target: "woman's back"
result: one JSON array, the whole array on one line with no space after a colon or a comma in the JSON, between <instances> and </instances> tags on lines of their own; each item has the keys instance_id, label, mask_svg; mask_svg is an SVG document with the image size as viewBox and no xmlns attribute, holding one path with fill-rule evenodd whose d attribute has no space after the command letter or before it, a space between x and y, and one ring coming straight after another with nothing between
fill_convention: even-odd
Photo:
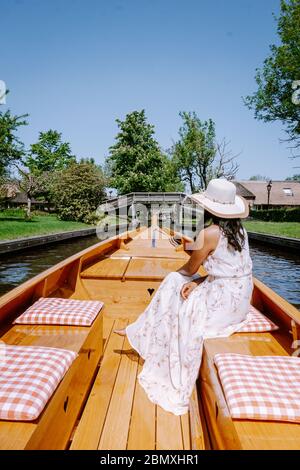
<instances>
[{"instance_id":1,"label":"woman's back","mask_svg":"<svg viewBox=\"0 0 300 470\"><path fill-rule=\"evenodd\" d=\"M248 275L252 273L252 261L250 257L249 251L248 236L246 231L244 228L244 235L245 237L243 246L241 251L235 250L233 246L230 245L227 238L221 229L218 230L220 234L218 243L216 248L212 254L208 256L208 257L203 264L207 272L210 276L223 277L239 277Z\"/></svg>"}]
</instances>

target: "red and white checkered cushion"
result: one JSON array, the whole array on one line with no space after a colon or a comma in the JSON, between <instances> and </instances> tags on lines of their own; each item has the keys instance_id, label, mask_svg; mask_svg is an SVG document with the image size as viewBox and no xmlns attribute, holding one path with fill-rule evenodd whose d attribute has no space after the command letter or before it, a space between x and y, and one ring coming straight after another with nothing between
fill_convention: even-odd
<instances>
[{"instance_id":1,"label":"red and white checkered cushion","mask_svg":"<svg viewBox=\"0 0 300 470\"><path fill-rule=\"evenodd\" d=\"M16 319L14 323L23 324L42 324L65 325L69 325L90 326L103 306L103 302L99 301L66 299L62 298L44 298L42 297L30 307L20 316Z\"/></svg>"},{"instance_id":2,"label":"red and white checkered cushion","mask_svg":"<svg viewBox=\"0 0 300 470\"><path fill-rule=\"evenodd\" d=\"M4 345L1 350L0 365L0 419L5 420L15 420L28 421L35 420L40 414L77 355L75 352L68 350L44 347Z\"/></svg>"},{"instance_id":3,"label":"red and white checkered cushion","mask_svg":"<svg viewBox=\"0 0 300 470\"><path fill-rule=\"evenodd\" d=\"M258 310L254 306L250 305L249 313L248 313L246 322L240 330L238 330L238 333L245 332L265 332L277 330L278 326L276 325Z\"/></svg>"},{"instance_id":4,"label":"red and white checkered cushion","mask_svg":"<svg viewBox=\"0 0 300 470\"><path fill-rule=\"evenodd\" d=\"M296 357L282 356L252 356L226 353L228 354L217 354L214 359L232 418L273 421L281 421L300 422L300 358Z\"/></svg>"}]
</instances>

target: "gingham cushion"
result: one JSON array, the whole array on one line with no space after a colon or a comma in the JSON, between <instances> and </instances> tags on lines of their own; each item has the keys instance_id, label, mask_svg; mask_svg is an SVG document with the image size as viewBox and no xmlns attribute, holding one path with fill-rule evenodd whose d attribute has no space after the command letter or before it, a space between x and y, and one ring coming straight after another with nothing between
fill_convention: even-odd
<instances>
[{"instance_id":1,"label":"gingham cushion","mask_svg":"<svg viewBox=\"0 0 300 470\"><path fill-rule=\"evenodd\" d=\"M296 357L282 356L251 356L235 354L217 354L214 358L227 402L232 418L273 421L281 421L300 422L300 358Z\"/></svg>"},{"instance_id":2,"label":"gingham cushion","mask_svg":"<svg viewBox=\"0 0 300 470\"><path fill-rule=\"evenodd\" d=\"M237 332L265 332L277 330L278 326L276 325L259 311L254 307L251 304L250 307L246 322L242 328Z\"/></svg>"},{"instance_id":3,"label":"gingham cushion","mask_svg":"<svg viewBox=\"0 0 300 470\"><path fill-rule=\"evenodd\" d=\"M29 346L16 346L4 345L1 352L0 363L0 419L5 420L15 420L28 421L35 420L41 413L59 383L74 360L77 354L72 351L54 348Z\"/></svg>"},{"instance_id":4,"label":"gingham cushion","mask_svg":"<svg viewBox=\"0 0 300 470\"><path fill-rule=\"evenodd\" d=\"M30 307L20 316L16 319L14 323L23 324L46 324L71 325L90 326L103 306L103 302L99 301L66 299L60 298L44 298L42 297Z\"/></svg>"}]
</instances>

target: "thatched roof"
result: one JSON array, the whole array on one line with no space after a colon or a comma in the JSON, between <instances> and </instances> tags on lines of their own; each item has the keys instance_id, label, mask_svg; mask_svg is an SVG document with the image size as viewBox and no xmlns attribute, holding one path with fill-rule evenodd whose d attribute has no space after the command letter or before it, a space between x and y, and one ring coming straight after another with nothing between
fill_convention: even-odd
<instances>
[{"instance_id":1,"label":"thatched roof","mask_svg":"<svg viewBox=\"0 0 300 470\"><path fill-rule=\"evenodd\" d=\"M4 196L5 197L9 199L13 198L20 192L19 185L15 182L8 182L1 185L1 192Z\"/></svg>"},{"instance_id":2,"label":"thatched roof","mask_svg":"<svg viewBox=\"0 0 300 470\"><path fill-rule=\"evenodd\" d=\"M10 202L16 204L27 204L27 197L25 192L20 190L20 188L17 182L10 181L12 182L3 183L0 188L2 197L6 198L8 202ZM31 203L34 204L45 204L48 202L46 201L39 201L34 198L33 197Z\"/></svg>"},{"instance_id":3,"label":"thatched roof","mask_svg":"<svg viewBox=\"0 0 300 470\"><path fill-rule=\"evenodd\" d=\"M27 198L26 193L22 192L19 192L16 196L10 199L10 202L17 204L27 204ZM34 204L44 204L48 202L46 201L39 201L34 198L32 198L31 203Z\"/></svg>"},{"instance_id":4,"label":"thatched roof","mask_svg":"<svg viewBox=\"0 0 300 470\"><path fill-rule=\"evenodd\" d=\"M236 181L232 181L235 185L236 187L237 195L244 197L246 199L251 200L255 200L255 196L253 193L240 183Z\"/></svg>"},{"instance_id":5,"label":"thatched roof","mask_svg":"<svg viewBox=\"0 0 300 470\"><path fill-rule=\"evenodd\" d=\"M287 206L300 206L300 182L294 181L272 181L272 185L270 193L270 205ZM267 189L268 181L239 181L238 184L244 187L248 191L249 191L255 195L254 205L267 205L268 195Z\"/></svg>"}]
</instances>

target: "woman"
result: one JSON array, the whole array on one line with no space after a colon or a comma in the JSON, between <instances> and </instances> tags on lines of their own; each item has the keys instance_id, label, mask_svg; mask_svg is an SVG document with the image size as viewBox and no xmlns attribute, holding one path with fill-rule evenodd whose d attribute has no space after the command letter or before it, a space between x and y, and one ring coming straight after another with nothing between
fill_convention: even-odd
<instances>
[{"instance_id":1,"label":"woman","mask_svg":"<svg viewBox=\"0 0 300 470\"><path fill-rule=\"evenodd\" d=\"M201 231L196 241L196 249L192 250L189 260L176 272L169 273L160 285L150 304L136 321L123 330L114 330L118 334L127 335L129 342L145 361L143 368L138 378L150 400L176 415L185 414L188 410L189 400L198 375L201 362L203 340L212 337L228 336L242 327L247 317L253 285L252 280L252 263L249 254L247 234L240 220L248 215L248 205L242 198L236 195L236 188L233 183L222 179L210 180L206 192L191 196L194 200L203 205L204 209L210 213L213 221L211 225ZM204 278L196 274L202 264L208 275Z\"/></svg>"}]
</instances>

